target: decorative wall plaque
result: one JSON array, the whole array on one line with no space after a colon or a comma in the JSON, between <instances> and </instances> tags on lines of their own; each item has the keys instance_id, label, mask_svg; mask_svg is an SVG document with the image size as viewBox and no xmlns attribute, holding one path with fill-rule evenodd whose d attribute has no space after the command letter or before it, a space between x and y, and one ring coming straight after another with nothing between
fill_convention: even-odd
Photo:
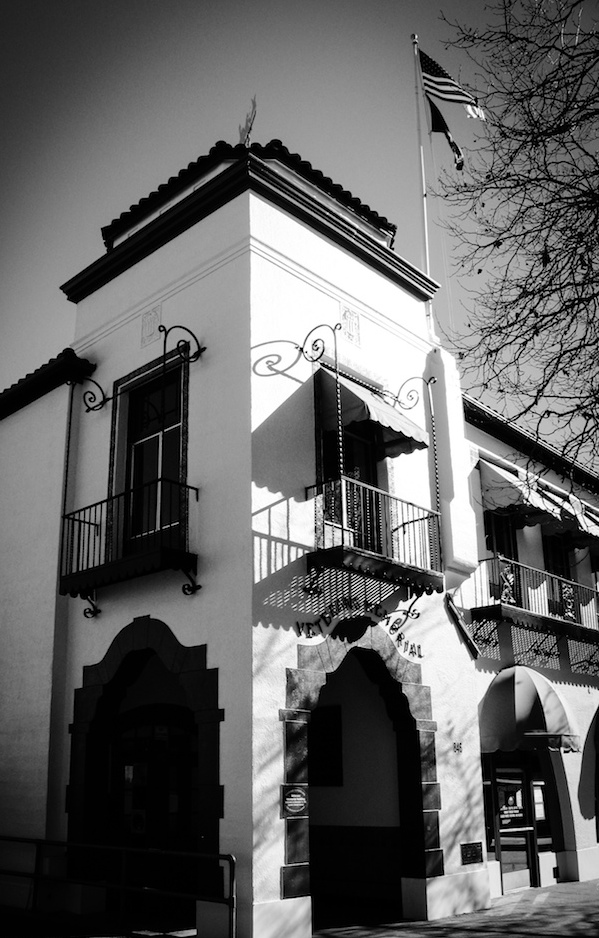
<instances>
[{"instance_id":1,"label":"decorative wall plaque","mask_svg":"<svg viewBox=\"0 0 599 938\"><path fill-rule=\"evenodd\" d=\"M461 853L461 859L462 865L466 865L478 863L482 863L483 859L482 842L473 842L460 845Z\"/></svg>"}]
</instances>

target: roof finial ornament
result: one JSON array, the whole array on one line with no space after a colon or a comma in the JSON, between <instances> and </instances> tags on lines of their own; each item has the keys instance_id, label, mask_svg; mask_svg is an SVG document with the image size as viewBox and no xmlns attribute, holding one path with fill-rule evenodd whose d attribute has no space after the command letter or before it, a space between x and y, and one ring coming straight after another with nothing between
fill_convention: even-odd
<instances>
[{"instance_id":1,"label":"roof finial ornament","mask_svg":"<svg viewBox=\"0 0 599 938\"><path fill-rule=\"evenodd\" d=\"M244 126L239 125L240 143L249 148L250 144L250 137L253 125L256 115L256 96L254 95L251 100L251 108L246 117Z\"/></svg>"}]
</instances>

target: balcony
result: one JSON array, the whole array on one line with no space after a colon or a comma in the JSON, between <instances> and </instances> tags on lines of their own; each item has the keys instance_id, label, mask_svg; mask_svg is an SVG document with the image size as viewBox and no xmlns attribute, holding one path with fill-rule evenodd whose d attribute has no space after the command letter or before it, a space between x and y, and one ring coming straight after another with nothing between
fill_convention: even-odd
<instances>
[{"instance_id":1,"label":"balcony","mask_svg":"<svg viewBox=\"0 0 599 938\"><path fill-rule=\"evenodd\" d=\"M190 494L194 493L197 502L199 489L166 479L159 479L65 515L63 519L59 592L63 594L86 597L99 587L167 569L180 570L190 578L196 572L197 556L188 550L188 523Z\"/></svg>"},{"instance_id":2,"label":"balcony","mask_svg":"<svg viewBox=\"0 0 599 938\"><path fill-rule=\"evenodd\" d=\"M595 590L498 555L481 562L471 582L474 593L471 603L473 618L478 619L486 615L496 618L498 613L504 618L515 620L524 624L538 625L544 622L550 628L560 623L597 631L599 627L599 593Z\"/></svg>"},{"instance_id":3,"label":"balcony","mask_svg":"<svg viewBox=\"0 0 599 938\"><path fill-rule=\"evenodd\" d=\"M383 581L408 586L417 593L439 591L444 587L441 569L440 526L438 513L401 500L380 489L343 475L341 479L310 487L307 491L307 497L315 499L316 551L308 555L308 569L323 569L329 567L353 570Z\"/></svg>"}]
</instances>

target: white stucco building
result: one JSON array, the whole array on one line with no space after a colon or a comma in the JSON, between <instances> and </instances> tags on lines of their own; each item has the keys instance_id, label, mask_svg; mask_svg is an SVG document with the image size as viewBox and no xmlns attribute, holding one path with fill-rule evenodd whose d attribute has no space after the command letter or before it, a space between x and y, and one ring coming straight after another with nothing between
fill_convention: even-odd
<instances>
[{"instance_id":1,"label":"white stucco building","mask_svg":"<svg viewBox=\"0 0 599 938\"><path fill-rule=\"evenodd\" d=\"M599 542L598 477L576 468L461 392L457 368L433 331L429 306L438 285L392 251L394 226L275 140L248 148L221 143L103 229L106 253L61 288L78 307L73 346L0 395L2 557L0 686L2 747L0 835L129 848L235 855L238 938L310 937L315 927L340 921L430 919L486 907L501 890L599 876L594 729L599 698L599 638L595 573ZM136 869L137 884L197 891L197 882L174 858L167 866ZM198 906L198 934L216 938L232 929L228 906L203 900ZM79 886L44 898L80 909L110 905L110 891ZM67 877L98 882L100 869L82 851L74 878L72 855L55 847L52 862ZM29 881L0 881L1 902L24 905L30 898ZM228 894L226 859L224 879L207 860L201 874L208 897ZM17 847L0 841L9 864ZM102 878L117 875L101 861Z\"/></svg>"}]
</instances>

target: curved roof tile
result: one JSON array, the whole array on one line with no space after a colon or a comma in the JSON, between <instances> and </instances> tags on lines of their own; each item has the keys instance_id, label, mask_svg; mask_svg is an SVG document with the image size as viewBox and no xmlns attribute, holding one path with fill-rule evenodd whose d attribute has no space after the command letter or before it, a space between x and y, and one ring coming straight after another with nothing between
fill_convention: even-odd
<instances>
[{"instance_id":1,"label":"curved roof tile","mask_svg":"<svg viewBox=\"0 0 599 938\"><path fill-rule=\"evenodd\" d=\"M207 154L190 163L177 174L158 186L156 190L132 206L102 229L102 234L105 245L110 250L119 236L153 212L223 161L246 161L250 153L262 159L278 161L319 188L324 192L374 226L392 235L396 233L396 226L361 201L350 192L315 168L298 154L290 152L280 140L274 139L265 145L253 143L248 148L243 144L232 145L222 141L217 142Z\"/></svg>"},{"instance_id":2,"label":"curved roof tile","mask_svg":"<svg viewBox=\"0 0 599 938\"><path fill-rule=\"evenodd\" d=\"M96 368L95 364L86 359L79 358L72 348L67 347L54 358L28 374L0 393L0 420L12 414L63 384L68 382L79 383L85 378L91 375Z\"/></svg>"}]
</instances>

